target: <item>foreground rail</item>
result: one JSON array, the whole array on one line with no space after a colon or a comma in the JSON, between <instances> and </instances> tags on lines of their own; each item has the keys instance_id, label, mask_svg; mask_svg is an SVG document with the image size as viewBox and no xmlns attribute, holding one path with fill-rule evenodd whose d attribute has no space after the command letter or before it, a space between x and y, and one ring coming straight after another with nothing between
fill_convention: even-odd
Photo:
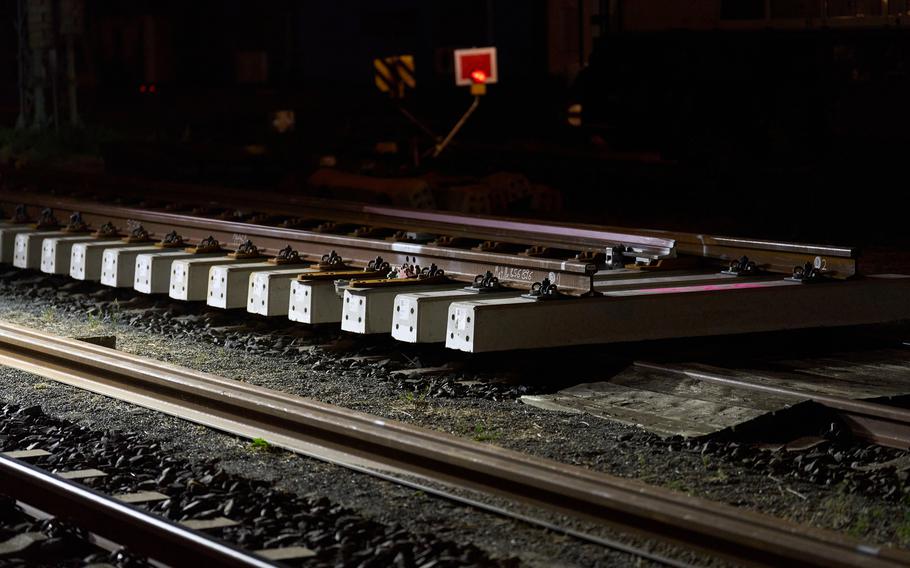
<instances>
[{"instance_id":1,"label":"foreground rail","mask_svg":"<svg viewBox=\"0 0 910 568\"><path fill-rule=\"evenodd\" d=\"M92 489L61 478L19 461L0 455L0 487L4 493L42 511L73 522L85 529L149 557L173 566L206 565L257 568L271 567L275 565L232 546L112 499Z\"/></svg>"},{"instance_id":2,"label":"foreground rail","mask_svg":"<svg viewBox=\"0 0 910 568\"><path fill-rule=\"evenodd\" d=\"M57 337L8 324L0 324L0 363L243 436L265 438L277 446L350 467L387 472L403 472L450 486L495 494L576 517L614 525L705 550L751 564L774 566L903 566L910 563L910 553L883 547L865 545L848 537L627 480L491 446L199 372L192 371L78 341Z\"/></svg>"}]
</instances>

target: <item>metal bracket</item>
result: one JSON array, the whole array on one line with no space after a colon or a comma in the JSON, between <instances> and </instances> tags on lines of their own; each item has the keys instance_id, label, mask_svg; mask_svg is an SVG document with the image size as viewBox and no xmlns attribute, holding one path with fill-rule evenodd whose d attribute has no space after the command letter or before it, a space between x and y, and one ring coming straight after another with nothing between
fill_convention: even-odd
<instances>
[{"instance_id":1,"label":"metal bracket","mask_svg":"<svg viewBox=\"0 0 910 568\"><path fill-rule=\"evenodd\" d=\"M48 208L43 209L35 226L36 229L56 229L60 227L60 223L54 215L52 209Z\"/></svg>"},{"instance_id":2,"label":"metal bracket","mask_svg":"<svg viewBox=\"0 0 910 568\"><path fill-rule=\"evenodd\" d=\"M480 274L475 277L472 285L465 287L464 290L476 293L487 293L501 291L503 288L498 278L490 271L486 271L485 274Z\"/></svg>"},{"instance_id":3,"label":"metal bracket","mask_svg":"<svg viewBox=\"0 0 910 568\"><path fill-rule=\"evenodd\" d=\"M239 246L235 252L229 254L230 257L240 259L247 259L258 258L263 256L249 238Z\"/></svg>"},{"instance_id":4,"label":"metal bracket","mask_svg":"<svg viewBox=\"0 0 910 568\"><path fill-rule=\"evenodd\" d=\"M108 237L113 238L121 236L119 232L112 222L109 221L101 225L93 234L93 236L98 237Z\"/></svg>"},{"instance_id":5,"label":"metal bracket","mask_svg":"<svg viewBox=\"0 0 910 568\"><path fill-rule=\"evenodd\" d=\"M611 269L624 268L626 263L624 258L627 252L631 251L622 245L618 245L606 248L605 261L606 269Z\"/></svg>"},{"instance_id":6,"label":"metal bracket","mask_svg":"<svg viewBox=\"0 0 910 568\"><path fill-rule=\"evenodd\" d=\"M186 250L191 253L197 254L204 253L211 253L220 252L223 250L220 245L219 241L210 235L210 236L203 239L194 247L188 247Z\"/></svg>"},{"instance_id":7,"label":"metal bracket","mask_svg":"<svg viewBox=\"0 0 910 568\"><path fill-rule=\"evenodd\" d=\"M74 233L83 233L88 232L88 225L84 221L80 212L74 212L70 215L68 225L64 229L65 232Z\"/></svg>"},{"instance_id":8,"label":"metal bracket","mask_svg":"<svg viewBox=\"0 0 910 568\"><path fill-rule=\"evenodd\" d=\"M303 262L298 252L288 245L281 250L280 249L275 257L269 259L268 262L278 265L295 264Z\"/></svg>"},{"instance_id":9,"label":"metal bracket","mask_svg":"<svg viewBox=\"0 0 910 568\"><path fill-rule=\"evenodd\" d=\"M391 269L390 264L384 260L381 256L377 256L376 259L369 261L368 265L364 270L366 273L367 271L382 272L387 271Z\"/></svg>"},{"instance_id":10,"label":"metal bracket","mask_svg":"<svg viewBox=\"0 0 910 568\"><path fill-rule=\"evenodd\" d=\"M154 245L163 248L179 248L185 246L185 242L182 236L178 234L173 230L165 235L160 242Z\"/></svg>"},{"instance_id":11,"label":"metal bracket","mask_svg":"<svg viewBox=\"0 0 910 568\"><path fill-rule=\"evenodd\" d=\"M343 258L333 250L330 253L322 255L317 267L321 270L337 270L343 268L345 265Z\"/></svg>"},{"instance_id":12,"label":"metal bracket","mask_svg":"<svg viewBox=\"0 0 910 568\"><path fill-rule=\"evenodd\" d=\"M753 275L760 270L758 266L746 256L742 256L739 260L735 260L731 261L727 269L720 272L723 274L742 276L748 276Z\"/></svg>"},{"instance_id":13,"label":"metal bracket","mask_svg":"<svg viewBox=\"0 0 910 568\"><path fill-rule=\"evenodd\" d=\"M817 256L812 263L806 261L805 265L794 267L792 275L787 280L810 284L824 282L830 280L829 276L835 271L829 271L826 267L826 261L823 257Z\"/></svg>"},{"instance_id":14,"label":"metal bracket","mask_svg":"<svg viewBox=\"0 0 910 568\"><path fill-rule=\"evenodd\" d=\"M124 242L131 243L141 243L150 241L150 235L146 229L140 224L133 228L128 236L122 239Z\"/></svg>"},{"instance_id":15,"label":"metal bracket","mask_svg":"<svg viewBox=\"0 0 910 568\"><path fill-rule=\"evenodd\" d=\"M550 278L544 278L542 281L533 283L528 293L522 295L522 297L539 301L547 301L566 298L567 296L559 292L555 283L551 282Z\"/></svg>"}]
</instances>

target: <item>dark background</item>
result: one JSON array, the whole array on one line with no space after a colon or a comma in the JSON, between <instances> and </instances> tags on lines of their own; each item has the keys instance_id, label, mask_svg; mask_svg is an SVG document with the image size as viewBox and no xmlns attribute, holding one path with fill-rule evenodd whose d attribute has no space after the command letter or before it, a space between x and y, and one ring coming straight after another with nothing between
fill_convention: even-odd
<instances>
[{"instance_id":1,"label":"dark background","mask_svg":"<svg viewBox=\"0 0 910 568\"><path fill-rule=\"evenodd\" d=\"M453 86L452 49L495 44L501 77L443 158L370 171L373 175L474 174L514 170L562 192L566 208L558 216L581 221L865 245L905 245L904 174L907 164L910 34L907 2L870 0L484 0L192 1L141 1L85 0L85 31L76 43L80 106L86 121L118 132L118 142L102 149L110 170L174 179L245 186L287 186L287 178L305 179L323 155L334 154L343 167L359 172L378 141L429 144L373 85L372 58L407 53L415 56L417 87L404 104L437 132L445 132L472 101L466 89ZM17 115L15 0L1 0L0 19L0 126L12 126ZM295 133L279 136L269 128L269 112L294 109ZM252 159L250 168L238 167L237 149L254 143L269 148L268 158ZM571 103L582 103L582 127L568 126L566 111Z\"/></svg>"}]
</instances>

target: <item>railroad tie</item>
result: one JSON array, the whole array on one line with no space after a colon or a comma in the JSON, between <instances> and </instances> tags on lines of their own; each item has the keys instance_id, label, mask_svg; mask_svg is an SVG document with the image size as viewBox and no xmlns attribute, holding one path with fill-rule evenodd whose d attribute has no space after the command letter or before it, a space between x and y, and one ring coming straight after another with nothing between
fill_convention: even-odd
<instances>
[{"instance_id":1,"label":"railroad tie","mask_svg":"<svg viewBox=\"0 0 910 568\"><path fill-rule=\"evenodd\" d=\"M276 270L276 265L269 262L263 261L247 263L223 264L212 266L209 270L206 301L209 306L225 309L248 308L250 292L250 283L255 274L272 272ZM297 270L302 272L302 267Z\"/></svg>"},{"instance_id":2,"label":"railroad tie","mask_svg":"<svg viewBox=\"0 0 910 568\"><path fill-rule=\"evenodd\" d=\"M28 231L16 234L14 243L13 260L13 266L20 268L37 270L41 268L42 252L42 244L45 239L50 238L54 238L66 236L67 234L61 231Z\"/></svg>"},{"instance_id":3,"label":"railroad tie","mask_svg":"<svg viewBox=\"0 0 910 568\"><path fill-rule=\"evenodd\" d=\"M100 281L103 285L119 288L129 288L134 286L135 278L136 259L141 254L151 254L161 249L152 245L144 246L134 246L124 248L108 248L103 251L102 259Z\"/></svg>"},{"instance_id":4,"label":"railroad tie","mask_svg":"<svg viewBox=\"0 0 910 568\"><path fill-rule=\"evenodd\" d=\"M249 278L249 287L247 295L247 312L265 316L288 316L290 307L289 297L291 293L291 286L299 276L318 269L299 268L272 270L252 273Z\"/></svg>"},{"instance_id":5,"label":"railroad tie","mask_svg":"<svg viewBox=\"0 0 910 568\"><path fill-rule=\"evenodd\" d=\"M135 244L126 242L122 240L97 240L93 242L81 242L73 245L69 273L72 278L89 281L101 281L104 259L107 252L127 248L136 248Z\"/></svg>"}]
</instances>

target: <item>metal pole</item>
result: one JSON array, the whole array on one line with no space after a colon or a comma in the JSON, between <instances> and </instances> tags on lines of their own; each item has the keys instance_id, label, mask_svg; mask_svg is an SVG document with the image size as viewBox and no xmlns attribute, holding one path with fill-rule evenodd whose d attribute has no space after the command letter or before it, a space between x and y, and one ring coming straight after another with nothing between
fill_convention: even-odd
<instances>
[{"instance_id":1,"label":"metal pole","mask_svg":"<svg viewBox=\"0 0 910 568\"><path fill-rule=\"evenodd\" d=\"M480 96L475 95L473 103L471 105L445 138L441 142L436 145L433 155L434 158L438 157L441 153L451 141L457 133L463 126L479 105Z\"/></svg>"}]
</instances>

